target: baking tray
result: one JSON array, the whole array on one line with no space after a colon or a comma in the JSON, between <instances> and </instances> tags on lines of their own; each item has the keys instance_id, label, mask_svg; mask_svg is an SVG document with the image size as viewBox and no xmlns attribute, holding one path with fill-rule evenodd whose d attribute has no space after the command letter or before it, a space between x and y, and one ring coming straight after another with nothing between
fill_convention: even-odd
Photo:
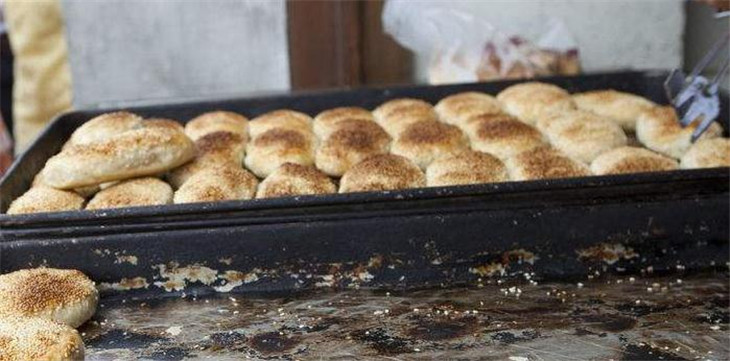
<instances>
[{"instance_id":1,"label":"baking tray","mask_svg":"<svg viewBox=\"0 0 730 361\"><path fill-rule=\"evenodd\" d=\"M96 280L122 289L140 285L162 292L198 287L224 290L238 276L236 291L262 291L333 287L414 287L469 282L490 277L528 274L541 279L570 279L597 272L667 272L678 268L698 270L725 266L728 260L729 169L725 168L610 176L344 194L108 210L10 216L0 215L0 272L40 265L79 268ZM440 86L418 86L326 92L125 108L143 115L187 120L203 112L218 109L237 111L251 117L273 109L289 108L313 114L330 107L352 105L371 108L389 99L411 95L433 102L459 91L476 90L494 94L516 81ZM0 184L2 208L23 192L46 159L57 152L73 130L88 119L110 109L72 112L58 117L10 170ZM662 83L667 71L613 73L541 79L561 86L572 92L609 88L640 94L661 103L663 99ZM181 287L167 287L171 281L183 283ZM727 114L727 98L723 98L723 114ZM196 276L179 278L190 271Z\"/></svg>"}]
</instances>

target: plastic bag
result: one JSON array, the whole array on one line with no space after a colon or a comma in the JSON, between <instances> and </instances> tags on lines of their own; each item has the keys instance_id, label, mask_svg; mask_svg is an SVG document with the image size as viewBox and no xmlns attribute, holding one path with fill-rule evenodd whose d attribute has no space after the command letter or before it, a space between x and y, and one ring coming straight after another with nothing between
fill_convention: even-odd
<instances>
[{"instance_id":1,"label":"plastic bag","mask_svg":"<svg viewBox=\"0 0 730 361\"><path fill-rule=\"evenodd\" d=\"M383 24L385 31L404 47L429 60L428 83L435 84L483 81L497 79L522 78L551 75L572 75L580 72L579 56L576 42L565 25L561 21L554 19L546 21L547 29L538 41L532 43L519 36L505 34L491 24L470 14L443 7L436 3L429 3L398 0L388 0L383 11Z\"/></svg>"}]
</instances>

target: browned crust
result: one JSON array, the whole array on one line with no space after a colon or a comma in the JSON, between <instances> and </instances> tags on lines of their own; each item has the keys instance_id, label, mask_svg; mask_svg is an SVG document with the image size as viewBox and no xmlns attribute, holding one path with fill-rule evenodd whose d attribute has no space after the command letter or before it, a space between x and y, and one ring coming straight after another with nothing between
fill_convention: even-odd
<instances>
[{"instance_id":1,"label":"browned crust","mask_svg":"<svg viewBox=\"0 0 730 361\"><path fill-rule=\"evenodd\" d=\"M30 317L8 314L0 314L0 361L33 360L57 360L61 361L72 360L84 360L84 344L78 332L72 328L52 321L36 317Z\"/></svg>"},{"instance_id":2,"label":"browned crust","mask_svg":"<svg viewBox=\"0 0 730 361\"><path fill-rule=\"evenodd\" d=\"M265 198L289 196L320 194L336 193L336 187L330 178L322 172L311 166L306 166L293 163L284 163L275 171L266 178L260 185L256 197L259 198Z\"/></svg>"},{"instance_id":3,"label":"browned crust","mask_svg":"<svg viewBox=\"0 0 730 361\"><path fill-rule=\"evenodd\" d=\"M278 147L304 149L308 148L309 142L306 136L299 132L293 130L277 128L273 128L266 131L254 139L252 145L256 147L271 147L275 146Z\"/></svg>"},{"instance_id":4,"label":"browned crust","mask_svg":"<svg viewBox=\"0 0 730 361\"><path fill-rule=\"evenodd\" d=\"M431 163L428 168L426 173L429 186L438 186L502 182L509 179L505 165L497 158L489 154L475 151L465 151L457 154L440 158Z\"/></svg>"},{"instance_id":5,"label":"browned crust","mask_svg":"<svg viewBox=\"0 0 730 361\"><path fill-rule=\"evenodd\" d=\"M557 178L582 177L590 175L589 171L586 167L571 159L555 149L546 146L537 148L523 152L508 160L508 167L513 180L527 180Z\"/></svg>"},{"instance_id":6,"label":"browned crust","mask_svg":"<svg viewBox=\"0 0 730 361\"><path fill-rule=\"evenodd\" d=\"M168 128L180 132L184 132L184 126L177 121L167 118L148 118L141 124L145 127L159 127Z\"/></svg>"},{"instance_id":7,"label":"browned crust","mask_svg":"<svg viewBox=\"0 0 730 361\"><path fill-rule=\"evenodd\" d=\"M78 210L82 208L84 203L84 198L75 192L59 190L42 185L33 187L12 202L8 209L7 214L19 214Z\"/></svg>"},{"instance_id":8,"label":"browned crust","mask_svg":"<svg viewBox=\"0 0 730 361\"><path fill-rule=\"evenodd\" d=\"M150 177L122 181L98 192L88 203L86 209L100 209L141 206L160 205L168 204L172 203L173 192L171 187L165 182L159 179Z\"/></svg>"},{"instance_id":9,"label":"browned crust","mask_svg":"<svg viewBox=\"0 0 730 361\"><path fill-rule=\"evenodd\" d=\"M473 126L475 139L481 140L500 139L511 137L530 138L537 140L541 140L543 138L541 133L533 127L520 121L513 117L508 115L480 115L470 119L469 124Z\"/></svg>"},{"instance_id":10,"label":"browned crust","mask_svg":"<svg viewBox=\"0 0 730 361\"><path fill-rule=\"evenodd\" d=\"M372 120L373 116L371 112L363 108L359 107L339 107L327 110L326 110L318 114L315 118L315 122L334 123L340 120L345 119L357 119Z\"/></svg>"},{"instance_id":11,"label":"browned crust","mask_svg":"<svg viewBox=\"0 0 730 361\"><path fill-rule=\"evenodd\" d=\"M40 313L53 310L82 302L87 299L97 297L97 291L93 282L81 272L76 270L67 270L47 268L37 268L16 271L0 276L0 314L4 313L17 315L34 316Z\"/></svg>"},{"instance_id":12,"label":"browned crust","mask_svg":"<svg viewBox=\"0 0 730 361\"><path fill-rule=\"evenodd\" d=\"M425 144L452 144L460 142L464 137L461 131L455 126L435 121L427 120L423 120L410 125L400 134L397 141L405 145L410 144L414 145Z\"/></svg>"},{"instance_id":13,"label":"browned crust","mask_svg":"<svg viewBox=\"0 0 730 361\"><path fill-rule=\"evenodd\" d=\"M340 193L348 192L367 191L376 191L422 187L426 185L424 173L414 164L404 157L390 154L384 154L382 155L374 155L357 164L344 174L341 180Z\"/></svg>"},{"instance_id":14,"label":"browned crust","mask_svg":"<svg viewBox=\"0 0 730 361\"><path fill-rule=\"evenodd\" d=\"M227 152L233 148L243 146L244 140L241 135L225 131L217 131L215 132L209 133L201 137L194 142L199 155L204 154L218 152Z\"/></svg>"},{"instance_id":15,"label":"browned crust","mask_svg":"<svg viewBox=\"0 0 730 361\"><path fill-rule=\"evenodd\" d=\"M253 198L258 184L258 179L252 174L239 166L227 164L220 164L207 167L192 175L174 194L174 203L205 202Z\"/></svg>"},{"instance_id":16,"label":"browned crust","mask_svg":"<svg viewBox=\"0 0 730 361\"><path fill-rule=\"evenodd\" d=\"M673 159L651 151L646 149L627 146L614 149L604 153L597 157L591 165L591 168L594 173L599 175L610 174L620 174L671 170L679 168L677 162Z\"/></svg>"},{"instance_id":17,"label":"browned crust","mask_svg":"<svg viewBox=\"0 0 730 361\"><path fill-rule=\"evenodd\" d=\"M222 111L218 110L204 113L190 120L185 126L185 133L193 139L197 139L209 133L220 131L226 131L236 133L245 138L247 135L247 129L248 119L241 114L229 111Z\"/></svg>"},{"instance_id":18,"label":"browned crust","mask_svg":"<svg viewBox=\"0 0 730 361\"><path fill-rule=\"evenodd\" d=\"M383 129L373 122L359 119L348 119L339 123L340 126L338 130L332 133L326 141L324 147L334 147L350 149L361 151L365 151L381 149L383 143L388 143L391 138Z\"/></svg>"}]
</instances>

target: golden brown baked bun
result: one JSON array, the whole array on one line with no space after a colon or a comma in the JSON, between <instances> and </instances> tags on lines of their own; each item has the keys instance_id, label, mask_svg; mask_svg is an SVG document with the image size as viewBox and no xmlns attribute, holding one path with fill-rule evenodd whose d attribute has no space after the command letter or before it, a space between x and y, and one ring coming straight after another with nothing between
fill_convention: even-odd
<instances>
[{"instance_id":1,"label":"golden brown baked bun","mask_svg":"<svg viewBox=\"0 0 730 361\"><path fill-rule=\"evenodd\" d=\"M272 128L255 137L248 145L245 160L246 167L259 177L265 178L281 165L288 162L304 165L314 165L314 139L313 135L306 135L299 131L283 128Z\"/></svg>"},{"instance_id":2,"label":"golden brown baked bun","mask_svg":"<svg viewBox=\"0 0 730 361\"><path fill-rule=\"evenodd\" d=\"M730 167L730 139L726 138L702 139L693 144L689 149L682 157L680 163L680 167L684 169L701 168Z\"/></svg>"},{"instance_id":3,"label":"golden brown baked bun","mask_svg":"<svg viewBox=\"0 0 730 361\"><path fill-rule=\"evenodd\" d=\"M313 125L314 134L320 139L325 139L329 137L329 135L340 128L338 125L341 121L354 119L363 120L374 121L374 118L371 112L365 109L358 107L338 107L321 112L314 118Z\"/></svg>"},{"instance_id":4,"label":"golden brown baked bun","mask_svg":"<svg viewBox=\"0 0 730 361\"><path fill-rule=\"evenodd\" d=\"M439 101L434 108L438 115L441 121L463 128L467 120L475 116L485 114L499 114L503 112L501 105L493 96L484 93L476 92L463 92L443 98Z\"/></svg>"},{"instance_id":5,"label":"golden brown baked bun","mask_svg":"<svg viewBox=\"0 0 730 361\"><path fill-rule=\"evenodd\" d=\"M254 197L258 183L258 179L250 173L239 166L225 165L219 165L205 168L191 176L174 194L173 200L175 204L184 203L207 202L230 200L241 200L250 199Z\"/></svg>"},{"instance_id":6,"label":"golden brown baked bun","mask_svg":"<svg viewBox=\"0 0 730 361\"><path fill-rule=\"evenodd\" d=\"M120 111L118 112L106 113L93 118L82 125L74 131L64 147L76 144L86 144L107 139L118 135L122 133L142 126L143 118L138 115L128 112Z\"/></svg>"},{"instance_id":7,"label":"golden brown baked bun","mask_svg":"<svg viewBox=\"0 0 730 361\"><path fill-rule=\"evenodd\" d=\"M445 156L459 153L469 149L468 140L461 131L455 126L431 120L426 120L412 124L404 130L394 142L391 147L391 153L397 155L404 156L421 168L425 170L432 161L438 158Z\"/></svg>"},{"instance_id":8,"label":"golden brown baked bun","mask_svg":"<svg viewBox=\"0 0 730 361\"><path fill-rule=\"evenodd\" d=\"M526 151L519 154L508 159L505 163L509 172L511 180L516 181L558 178L565 178L586 176L590 175L590 171L588 167L572 159L563 153L549 146L545 146Z\"/></svg>"},{"instance_id":9,"label":"golden brown baked bun","mask_svg":"<svg viewBox=\"0 0 730 361\"><path fill-rule=\"evenodd\" d=\"M529 124L534 124L541 117L552 114L558 113L575 109L575 105L569 93L561 88L551 84L536 82L525 82L508 87L497 95L497 98L506 112Z\"/></svg>"},{"instance_id":10,"label":"golden brown baked bun","mask_svg":"<svg viewBox=\"0 0 730 361\"><path fill-rule=\"evenodd\" d=\"M339 193L372 191L395 190L400 189L424 187L426 184L425 176L421 170L416 165L406 158L401 156L389 154L372 156L357 164L345 173L341 179Z\"/></svg>"},{"instance_id":11,"label":"golden brown baked bun","mask_svg":"<svg viewBox=\"0 0 730 361\"><path fill-rule=\"evenodd\" d=\"M175 131L184 132L184 126L177 121L167 118L146 118L142 124L142 126L147 128L152 127L161 127L170 129Z\"/></svg>"},{"instance_id":12,"label":"golden brown baked bun","mask_svg":"<svg viewBox=\"0 0 730 361\"><path fill-rule=\"evenodd\" d=\"M502 182L510 180L505 166L499 159L489 154L485 153L468 150L458 154L445 156L437 159L430 164L426 171L427 185L430 187L456 185L476 184Z\"/></svg>"},{"instance_id":13,"label":"golden brown baked bun","mask_svg":"<svg viewBox=\"0 0 730 361\"><path fill-rule=\"evenodd\" d=\"M658 106L642 113L638 119L636 129L636 135L638 140L645 146L650 149L668 156L678 159L691 147L691 136L693 132L699 124L697 120L688 126L683 128L679 122L675 110L670 106ZM719 137L722 133L722 129L718 123L714 122L702 135L700 139L707 139Z\"/></svg>"},{"instance_id":14,"label":"golden brown baked bun","mask_svg":"<svg viewBox=\"0 0 730 361\"><path fill-rule=\"evenodd\" d=\"M204 113L190 120L185 126L185 132L192 140L196 140L208 134L216 132L228 132L238 134L245 143L248 138L248 119L244 116L235 112L225 111L214 111Z\"/></svg>"},{"instance_id":15,"label":"golden brown baked bun","mask_svg":"<svg viewBox=\"0 0 730 361\"><path fill-rule=\"evenodd\" d=\"M330 134L316 150L315 161L316 167L328 175L337 177L341 176L354 165L372 155L388 153L391 139L389 135L373 121L360 119L348 119L341 121L338 125L339 129Z\"/></svg>"},{"instance_id":16,"label":"golden brown baked bun","mask_svg":"<svg viewBox=\"0 0 730 361\"><path fill-rule=\"evenodd\" d=\"M618 174L648 172L672 170L679 168L677 162L673 159L643 148L625 146L610 150L597 157L591 164L591 171L597 175Z\"/></svg>"},{"instance_id":17,"label":"golden brown baked bun","mask_svg":"<svg viewBox=\"0 0 730 361\"><path fill-rule=\"evenodd\" d=\"M505 115L479 115L468 120L464 128L465 132L471 141L471 147L475 150L492 154L503 160L525 151L533 149L546 144L546 140L540 132L532 126L522 122L511 116Z\"/></svg>"},{"instance_id":18,"label":"golden brown baked bun","mask_svg":"<svg viewBox=\"0 0 730 361\"><path fill-rule=\"evenodd\" d=\"M92 317L95 312L98 300L98 294L94 282L80 271L49 268L36 268L34 269L26 269L0 275L0 314L5 314L41 318L61 323L76 328Z\"/></svg>"},{"instance_id":19,"label":"golden brown baked bun","mask_svg":"<svg viewBox=\"0 0 730 361\"><path fill-rule=\"evenodd\" d=\"M305 135L312 135L312 118L304 113L291 110L284 109L282 110L277 110L266 113L255 118L249 122L249 135L251 139L255 138L268 131L275 128L293 130L303 133Z\"/></svg>"},{"instance_id":20,"label":"golden brown baked bun","mask_svg":"<svg viewBox=\"0 0 730 361\"><path fill-rule=\"evenodd\" d=\"M71 361L84 360L84 345L82 339L77 331L71 327L41 318L4 314L0 314L0 361L26 360L49 361Z\"/></svg>"},{"instance_id":21,"label":"golden brown baked bun","mask_svg":"<svg viewBox=\"0 0 730 361\"><path fill-rule=\"evenodd\" d=\"M636 127L636 122L641 113L654 107L656 104L645 98L633 94L611 90L599 90L581 93L573 95L573 99L579 109L591 112L600 116L605 117L618 124L625 130L633 133Z\"/></svg>"},{"instance_id":22,"label":"golden brown baked bun","mask_svg":"<svg viewBox=\"0 0 730 361\"><path fill-rule=\"evenodd\" d=\"M151 177L133 179L121 181L98 192L89 202L85 208L89 210L115 208L158 205L171 204L173 196L173 191L169 184L157 178Z\"/></svg>"},{"instance_id":23,"label":"golden brown baked bun","mask_svg":"<svg viewBox=\"0 0 730 361\"><path fill-rule=\"evenodd\" d=\"M40 186L34 186L12 202L7 211L8 215L47 212L56 212L82 209L85 199L77 193L70 191L59 190L46 186L42 185Z\"/></svg>"},{"instance_id":24,"label":"golden brown baked bun","mask_svg":"<svg viewBox=\"0 0 730 361\"><path fill-rule=\"evenodd\" d=\"M422 100L409 98L401 98L386 102L377 107L373 112L376 122L394 139L411 124L424 120L438 120L438 116L432 105Z\"/></svg>"},{"instance_id":25,"label":"golden brown baked bun","mask_svg":"<svg viewBox=\"0 0 730 361\"><path fill-rule=\"evenodd\" d=\"M537 128L543 131L552 145L556 148L574 159L588 164L600 154L612 149L627 145L628 139L621 127L610 120L586 111L575 110L557 114L542 118L537 123Z\"/></svg>"},{"instance_id":26,"label":"golden brown baked bun","mask_svg":"<svg viewBox=\"0 0 730 361\"><path fill-rule=\"evenodd\" d=\"M256 194L256 198L269 198L291 196L321 194L336 193L337 189L335 185L329 177L312 166L307 166L291 163L284 163L260 183Z\"/></svg>"},{"instance_id":27,"label":"golden brown baked bun","mask_svg":"<svg viewBox=\"0 0 730 361\"><path fill-rule=\"evenodd\" d=\"M246 142L244 138L239 134L223 131L216 131L202 136L195 141L196 153L196 157L191 161L169 172L167 179L174 189L178 189L191 176L205 167L214 165L227 164L241 166L243 162Z\"/></svg>"},{"instance_id":28,"label":"golden brown baked bun","mask_svg":"<svg viewBox=\"0 0 730 361\"><path fill-rule=\"evenodd\" d=\"M167 127L150 127L127 131L109 139L81 145L72 145L48 160L42 172L43 182L57 189L69 189L112 181L154 175L179 166L192 159L195 154L194 144L184 133Z\"/></svg>"}]
</instances>

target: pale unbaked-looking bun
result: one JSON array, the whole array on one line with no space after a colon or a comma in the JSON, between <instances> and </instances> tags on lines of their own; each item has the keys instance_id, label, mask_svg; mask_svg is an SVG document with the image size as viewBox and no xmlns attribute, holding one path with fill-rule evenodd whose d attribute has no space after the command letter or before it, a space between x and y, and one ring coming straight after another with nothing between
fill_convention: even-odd
<instances>
[{"instance_id":1,"label":"pale unbaked-looking bun","mask_svg":"<svg viewBox=\"0 0 730 361\"><path fill-rule=\"evenodd\" d=\"M258 179L240 166L223 165L207 167L191 176L174 194L173 200L175 204L184 203L207 202L230 200L241 200L250 199L254 197L258 183Z\"/></svg>"},{"instance_id":2,"label":"pale unbaked-looking bun","mask_svg":"<svg viewBox=\"0 0 730 361\"><path fill-rule=\"evenodd\" d=\"M286 109L268 112L253 119L249 123L249 134L251 139L255 138L264 133L275 128L299 131L305 135L312 135L312 118L304 113Z\"/></svg>"},{"instance_id":3,"label":"pale unbaked-looking bun","mask_svg":"<svg viewBox=\"0 0 730 361\"><path fill-rule=\"evenodd\" d=\"M626 145L628 140L622 128L617 124L605 118L586 111L575 110L557 114L540 119L537 123L537 128L542 130L554 147L577 160L588 164L600 154L612 149Z\"/></svg>"},{"instance_id":4,"label":"pale unbaked-looking bun","mask_svg":"<svg viewBox=\"0 0 730 361\"><path fill-rule=\"evenodd\" d=\"M388 153L389 149L391 138L382 128L370 120L356 119L348 119L339 122L339 129L330 134L320 145L316 150L315 161L316 167L328 175L339 177L354 165L372 155Z\"/></svg>"},{"instance_id":5,"label":"pale unbaked-looking bun","mask_svg":"<svg viewBox=\"0 0 730 361\"><path fill-rule=\"evenodd\" d=\"M509 180L508 174L505 166L498 158L486 153L468 150L458 154L446 156L435 160L429 166L426 171L427 185L430 187L456 185L476 184L502 182Z\"/></svg>"},{"instance_id":6,"label":"pale unbaked-looking bun","mask_svg":"<svg viewBox=\"0 0 730 361\"><path fill-rule=\"evenodd\" d=\"M525 82L508 87L497 95L497 97L506 112L529 124L534 124L539 119L544 116L570 110L575 109L575 105L569 93L561 88L551 84L536 82Z\"/></svg>"},{"instance_id":7,"label":"pale unbaked-looking bun","mask_svg":"<svg viewBox=\"0 0 730 361\"><path fill-rule=\"evenodd\" d=\"M229 164L241 166L243 162L246 142L244 138L239 134L223 131L216 131L202 136L195 141L196 153L196 157L191 161L169 172L167 179L175 189L179 188L192 175L204 168L212 165Z\"/></svg>"},{"instance_id":8,"label":"pale unbaked-looking bun","mask_svg":"<svg viewBox=\"0 0 730 361\"><path fill-rule=\"evenodd\" d=\"M656 104L645 98L633 94L612 90L596 90L572 95L573 99L579 109L592 112L600 116L606 117L619 125L625 130L631 132L635 130L637 120L641 113L654 107Z\"/></svg>"},{"instance_id":9,"label":"pale unbaked-looking bun","mask_svg":"<svg viewBox=\"0 0 730 361\"><path fill-rule=\"evenodd\" d=\"M37 317L61 323L76 328L92 317L95 312L98 300L98 293L93 281L81 272L77 270L72 270L48 268L37 268L20 270L2 275L0 275L0 314L6 314L31 317Z\"/></svg>"},{"instance_id":10,"label":"pale unbaked-looking bun","mask_svg":"<svg viewBox=\"0 0 730 361\"><path fill-rule=\"evenodd\" d=\"M127 207L159 205L172 204L173 191L170 185L160 179L152 177L147 177L121 181L98 192L87 204L86 209L90 210Z\"/></svg>"},{"instance_id":11,"label":"pale unbaked-looking bun","mask_svg":"<svg viewBox=\"0 0 730 361\"><path fill-rule=\"evenodd\" d=\"M468 141L464 134L456 126L432 120L426 120L418 122L412 124L400 133L399 137L394 141L391 147L391 153L405 157L413 162L422 169L426 169L433 160L448 155L459 153L468 149Z\"/></svg>"},{"instance_id":12,"label":"pale unbaked-looking bun","mask_svg":"<svg viewBox=\"0 0 730 361\"><path fill-rule=\"evenodd\" d=\"M185 126L185 132L192 140L196 140L208 134L216 132L228 132L238 134L245 143L248 138L248 119L242 115L234 112L226 111L214 111L204 113L190 120Z\"/></svg>"},{"instance_id":13,"label":"pale unbaked-looking bun","mask_svg":"<svg viewBox=\"0 0 730 361\"><path fill-rule=\"evenodd\" d=\"M291 163L286 163L282 165L261 182L256 193L256 198L269 198L291 196L321 194L336 193L337 189L335 185L328 176L315 168L311 166L307 166Z\"/></svg>"},{"instance_id":14,"label":"pale unbaked-looking bun","mask_svg":"<svg viewBox=\"0 0 730 361\"><path fill-rule=\"evenodd\" d=\"M42 185L33 187L17 198L11 203L7 211L9 215L33 213L69 211L82 209L85 199L75 192L69 191L59 190Z\"/></svg>"},{"instance_id":15,"label":"pale unbaked-looking bun","mask_svg":"<svg viewBox=\"0 0 730 361\"><path fill-rule=\"evenodd\" d=\"M194 144L183 132L167 127L150 127L126 131L113 138L81 145L72 145L48 160L42 172L43 182L55 188L68 189L137 177L155 175L181 165L193 158L195 154Z\"/></svg>"},{"instance_id":16,"label":"pale unbaked-looking bun","mask_svg":"<svg viewBox=\"0 0 730 361\"><path fill-rule=\"evenodd\" d=\"M525 151L529 150L542 146L546 144L546 140L540 132L532 126L522 122L511 116L505 115L481 115L469 119L465 125L464 129L471 141L471 147L475 150L492 154L503 160Z\"/></svg>"},{"instance_id":17,"label":"pale unbaked-looking bun","mask_svg":"<svg viewBox=\"0 0 730 361\"><path fill-rule=\"evenodd\" d=\"M678 159L692 146L691 137L693 132L699 124L698 119L688 126L683 128L679 122L676 112L671 106L658 106L642 113L638 119L636 129L636 135L638 140L645 146L650 149L674 158ZM719 137L722 133L722 129L718 123L714 122L709 126L699 139L707 139Z\"/></svg>"},{"instance_id":18,"label":"pale unbaked-looking bun","mask_svg":"<svg viewBox=\"0 0 730 361\"><path fill-rule=\"evenodd\" d=\"M409 98L401 98L386 102L377 107L373 112L376 121L391 137L395 138L410 125L417 122L425 120L438 120L438 116L432 105L422 100Z\"/></svg>"},{"instance_id":19,"label":"pale unbaked-looking bun","mask_svg":"<svg viewBox=\"0 0 730 361\"><path fill-rule=\"evenodd\" d=\"M392 190L424 187L426 184L425 176L419 167L406 158L400 156L389 154L372 156L357 164L345 173L341 179L339 191L341 193L353 192L376 191Z\"/></svg>"},{"instance_id":20,"label":"pale unbaked-looking bun","mask_svg":"<svg viewBox=\"0 0 730 361\"><path fill-rule=\"evenodd\" d=\"M590 175L590 171L588 167L572 159L563 153L549 146L545 146L526 151L508 159L505 163L509 172L511 180L516 181L558 178L565 178L586 176Z\"/></svg>"},{"instance_id":21,"label":"pale unbaked-looking bun","mask_svg":"<svg viewBox=\"0 0 730 361\"><path fill-rule=\"evenodd\" d=\"M329 137L329 135L340 128L339 123L345 120L351 120L355 119L359 120L374 121L374 118L371 112L363 108L357 107L338 107L321 112L314 118L313 125L314 134L321 139L325 139Z\"/></svg>"},{"instance_id":22,"label":"pale unbaked-looking bun","mask_svg":"<svg viewBox=\"0 0 730 361\"><path fill-rule=\"evenodd\" d=\"M83 341L78 332L71 327L38 317L31 317L9 314L0 314L0 360L4 361L25 360L52 361L77 361L84 360L85 349Z\"/></svg>"},{"instance_id":23,"label":"pale unbaked-looking bun","mask_svg":"<svg viewBox=\"0 0 730 361\"><path fill-rule=\"evenodd\" d=\"M726 138L716 138L712 139L706 139L700 140L693 144L685 154L681 157L680 167L684 169L701 168L730 167L730 139Z\"/></svg>"},{"instance_id":24,"label":"pale unbaked-looking bun","mask_svg":"<svg viewBox=\"0 0 730 361\"><path fill-rule=\"evenodd\" d=\"M485 114L498 114L503 112L502 108L497 99L490 95L478 92L463 92L443 98L439 101L434 108L438 114L441 121L460 127L464 126L467 120L475 116Z\"/></svg>"},{"instance_id":25,"label":"pale unbaked-looking bun","mask_svg":"<svg viewBox=\"0 0 730 361\"><path fill-rule=\"evenodd\" d=\"M144 119L138 115L128 112L120 111L118 112L106 113L93 118L86 122L75 130L67 142L65 147L72 145L82 144L86 144L107 139L118 135L126 131L141 127Z\"/></svg>"},{"instance_id":26,"label":"pale unbaked-looking bun","mask_svg":"<svg viewBox=\"0 0 730 361\"><path fill-rule=\"evenodd\" d=\"M304 165L314 165L314 135L306 135L301 132L294 130L282 128L272 128L253 138L247 147L247 153L245 159L245 163L246 167L259 177L264 178L270 174L281 165L288 162Z\"/></svg>"},{"instance_id":27,"label":"pale unbaked-looking bun","mask_svg":"<svg viewBox=\"0 0 730 361\"><path fill-rule=\"evenodd\" d=\"M678 169L677 161L673 159L646 149L634 147L625 146L608 151L597 157L591 164L591 171L596 175L619 174L662 171Z\"/></svg>"}]
</instances>

